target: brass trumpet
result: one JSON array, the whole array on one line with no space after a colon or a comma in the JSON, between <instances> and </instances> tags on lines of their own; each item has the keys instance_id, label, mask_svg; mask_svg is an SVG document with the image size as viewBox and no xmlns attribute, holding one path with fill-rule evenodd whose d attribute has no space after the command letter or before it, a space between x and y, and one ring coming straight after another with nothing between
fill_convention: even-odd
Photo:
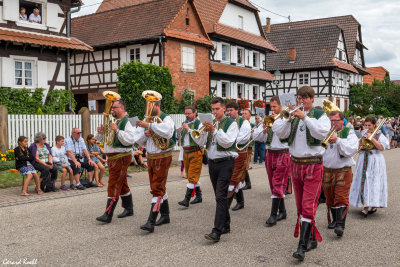
<instances>
[{"instance_id":1,"label":"brass trumpet","mask_svg":"<svg viewBox=\"0 0 400 267\"><path fill-rule=\"evenodd\" d=\"M363 149L368 150L372 150L374 147L372 140L375 136L377 132L382 126L386 121L388 119L384 118L386 119L383 119L379 122L370 136L370 137L367 138L363 137L360 140L360 146L358 150L354 156L357 156L360 152Z\"/></svg>"},{"instance_id":2,"label":"brass trumpet","mask_svg":"<svg viewBox=\"0 0 400 267\"><path fill-rule=\"evenodd\" d=\"M321 143L321 146L325 149L327 149L329 144L329 140L332 135L336 133L336 127L333 126L330 130L328 134L325 138Z\"/></svg>"},{"instance_id":3,"label":"brass trumpet","mask_svg":"<svg viewBox=\"0 0 400 267\"><path fill-rule=\"evenodd\" d=\"M295 109L291 110L290 111L288 107L279 114L279 118L280 116L284 121L289 122L292 120L292 116L293 112L299 109L303 110L304 107L303 104L300 105L293 108Z\"/></svg>"},{"instance_id":4,"label":"brass trumpet","mask_svg":"<svg viewBox=\"0 0 400 267\"><path fill-rule=\"evenodd\" d=\"M201 137L203 135L206 133L205 130L205 126L203 125L200 129L196 130L193 130L192 133L192 138L193 138L198 141ZM217 121L215 121L215 124L214 122L213 127L216 127Z\"/></svg>"},{"instance_id":5,"label":"brass trumpet","mask_svg":"<svg viewBox=\"0 0 400 267\"><path fill-rule=\"evenodd\" d=\"M287 112L289 111L289 107L286 107L282 112L276 115L269 115L264 118L264 125L267 127L272 128L273 125L275 121L283 116L283 113L284 111Z\"/></svg>"}]
</instances>

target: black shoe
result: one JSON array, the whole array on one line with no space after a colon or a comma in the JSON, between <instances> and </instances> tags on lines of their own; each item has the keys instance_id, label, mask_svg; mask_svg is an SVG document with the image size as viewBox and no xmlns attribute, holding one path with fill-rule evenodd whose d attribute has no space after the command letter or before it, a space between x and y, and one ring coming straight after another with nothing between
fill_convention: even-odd
<instances>
[{"instance_id":1,"label":"black shoe","mask_svg":"<svg viewBox=\"0 0 400 267\"><path fill-rule=\"evenodd\" d=\"M335 229L336 225L337 217L337 210L339 209L334 208L330 208L330 211L332 215L332 222L328 225L328 229Z\"/></svg>"},{"instance_id":2,"label":"black shoe","mask_svg":"<svg viewBox=\"0 0 400 267\"><path fill-rule=\"evenodd\" d=\"M79 190L84 190L87 188L81 184L77 185L76 184L76 188Z\"/></svg>"},{"instance_id":3,"label":"black shoe","mask_svg":"<svg viewBox=\"0 0 400 267\"><path fill-rule=\"evenodd\" d=\"M157 219L158 211L154 212L153 213L153 209L155 205L155 203L152 203L150 213L148 219L146 223L140 227L140 229L145 230L151 233L154 232L154 228L156 217Z\"/></svg>"},{"instance_id":4,"label":"black shoe","mask_svg":"<svg viewBox=\"0 0 400 267\"><path fill-rule=\"evenodd\" d=\"M245 181L246 184L245 185L242 189L242 190L246 190L251 189L251 183L250 178L248 172L246 172Z\"/></svg>"},{"instance_id":5,"label":"black shoe","mask_svg":"<svg viewBox=\"0 0 400 267\"><path fill-rule=\"evenodd\" d=\"M309 241L308 239L307 247L306 251L309 251L313 249L317 248L318 243L316 239L316 235L315 230L311 232L311 235Z\"/></svg>"},{"instance_id":6,"label":"black shoe","mask_svg":"<svg viewBox=\"0 0 400 267\"><path fill-rule=\"evenodd\" d=\"M237 193L236 192L236 196L237 204L231 209L234 211L238 211L236 210L243 209L244 207L244 198L242 189L239 189Z\"/></svg>"},{"instance_id":7,"label":"black shoe","mask_svg":"<svg viewBox=\"0 0 400 267\"><path fill-rule=\"evenodd\" d=\"M286 219L287 216L284 202L284 198L282 198L280 199L279 208L279 213L277 217L277 221L279 221L285 219Z\"/></svg>"},{"instance_id":8,"label":"black shoe","mask_svg":"<svg viewBox=\"0 0 400 267\"><path fill-rule=\"evenodd\" d=\"M303 261L305 257L305 253L307 248L307 242L308 242L311 230L311 224L307 222L302 222L301 225L301 230L299 240L298 248L296 252L294 252L292 256L297 259L301 261Z\"/></svg>"},{"instance_id":9,"label":"black shoe","mask_svg":"<svg viewBox=\"0 0 400 267\"><path fill-rule=\"evenodd\" d=\"M189 203L193 189L187 188L186 194L185 195L184 200L183 200L179 202L177 203L182 206L189 207Z\"/></svg>"},{"instance_id":10,"label":"black shoe","mask_svg":"<svg viewBox=\"0 0 400 267\"><path fill-rule=\"evenodd\" d=\"M338 237L342 237L344 232L345 226L345 222L347 214L344 217L343 215L347 207L341 207L337 209L337 221L336 226L334 231L337 235Z\"/></svg>"},{"instance_id":11,"label":"black shoe","mask_svg":"<svg viewBox=\"0 0 400 267\"><path fill-rule=\"evenodd\" d=\"M168 200L164 200L160 207L160 212L161 216L159 220L155 223L155 226L159 226L163 224L167 224L170 223L169 211L169 207Z\"/></svg>"},{"instance_id":12,"label":"black shoe","mask_svg":"<svg viewBox=\"0 0 400 267\"><path fill-rule=\"evenodd\" d=\"M118 201L118 199L110 198L107 199L107 204L105 213L101 216L96 218L96 220L101 221L99 222L110 223L112 220L113 214Z\"/></svg>"},{"instance_id":13,"label":"black shoe","mask_svg":"<svg viewBox=\"0 0 400 267\"><path fill-rule=\"evenodd\" d=\"M129 216L133 216L134 214L133 205L132 194L127 195L129 196L121 196L122 204L123 209L124 207L124 211L116 217L120 218L123 218Z\"/></svg>"},{"instance_id":14,"label":"black shoe","mask_svg":"<svg viewBox=\"0 0 400 267\"><path fill-rule=\"evenodd\" d=\"M195 187L195 191L196 197L189 203L192 204L201 203L202 201L202 192L200 188L201 187Z\"/></svg>"},{"instance_id":15,"label":"black shoe","mask_svg":"<svg viewBox=\"0 0 400 267\"><path fill-rule=\"evenodd\" d=\"M277 221L277 215L280 203L281 198L273 198L272 200L272 204L270 216L267 220L266 223L266 225L270 227L275 225Z\"/></svg>"},{"instance_id":16,"label":"black shoe","mask_svg":"<svg viewBox=\"0 0 400 267\"><path fill-rule=\"evenodd\" d=\"M95 182L94 184L92 180L89 185L91 186L89 187L98 187L98 186Z\"/></svg>"},{"instance_id":17,"label":"black shoe","mask_svg":"<svg viewBox=\"0 0 400 267\"><path fill-rule=\"evenodd\" d=\"M220 235L214 232L209 233L211 234L207 234L206 233L205 238L212 241L217 242L220 240Z\"/></svg>"}]
</instances>

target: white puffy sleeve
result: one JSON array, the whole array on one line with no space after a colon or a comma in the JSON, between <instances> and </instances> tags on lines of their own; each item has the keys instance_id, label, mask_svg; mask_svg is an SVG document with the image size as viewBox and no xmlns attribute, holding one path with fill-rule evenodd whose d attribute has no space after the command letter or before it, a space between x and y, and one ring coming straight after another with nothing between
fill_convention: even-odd
<instances>
[{"instance_id":1,"label":"white puffy sleeve","mask_svg":"<svg viewBox=\"0 0 400 267\"><path fill-rule=\"evenodd\" d=\"M239 131L239 133L237 137L237 142L240 144L246 144L251 136L251 127L250 123L246 120L245 120L242 125L242 126Z\"/></svg>"},{"instance_id":2,"label":"white puffy sleeve","mask_svg":"<svg viewBox=\"0 0 400 267\"><path fill-rule=\"evenodd\" d=\"M331 128L331 123L329 119L326 114L323 114L319 119L313 118L311 118L307 116L303 120L305 124L310 131L311 136L317 139L318 140L323 140L328 134Z\"/></svg>"},{"instance_id":3,"label":"white puffy sleeve","mask_svg":"<svg viewBox=\"0 0 400 267\"><path fill-rule=\"evenodd\" d=\"M148 137L144 134L145 130L145 128L140 127L139 126L135 132L134 139L134 143L136 143L140 145L141 146L145 146L147 141L149 137Z\"/></svg>"},{"instance_id":4,"label":"white puffy sleeve","mask_svg":"<svg viewBox=\"0 0 400 267\"><path fill-rule=\"evenodd\" d=\"M172 138L174 131L174 123L171 117L170 116L166 116L163 121L162 123L150 123L149 129L150 129L155 133L163 138L169 139Z\"/></svg>"},{"instance_id":5,"label":"white puffy sleeve","mask_svg":"<svg viewBox=\"0 0 400 267\"><path fill-rule=\"evenodd\" d=\"M125 146L133 145L135 143L134 140L135 129L129 122L125 125L125 129L123 130L118 130L116 135L117 135L119 141Z\"/></svg>"},{"instance_id":6,"label":"white puffy sleeve","mask_svg":"<svg viewBox=\"0 0 400 267\"><path fill-rule=\"evenodd\" d=\"M285 139L289 137L291 129L291 123L289 122L287 122L281 119L279 119L275 121L272 128L273 132L281 139Z\"/></svg>"},{"instance_id":7,"label":"white puffy sleeve","mask_svg":"<svg viewBox=\"0 0 400 267\"><path fill-rule=\"evenodd\" d=\"M359 139L357 137L353 129L350 129L350 131L348 137L345 139L338 138L337 141L337 148L339 152L339 154L345 157L353 157L356 152L357 152L358 148Z\"/></svg>"},{"instance_id":8,"label":"white puffy sleeve","mask_svg":"<svg viewBox=\"0 0 400 267\"><path fill-rule=\"evenodd\" d=\"M213 134L216 139L217 143L224 148L228 148L232 146L236 140L237 136L238 136L239 130L236 122L233 122L229 127L226 133L222 130L224 129L215 130Z\"/></svg>"}]
</instances>

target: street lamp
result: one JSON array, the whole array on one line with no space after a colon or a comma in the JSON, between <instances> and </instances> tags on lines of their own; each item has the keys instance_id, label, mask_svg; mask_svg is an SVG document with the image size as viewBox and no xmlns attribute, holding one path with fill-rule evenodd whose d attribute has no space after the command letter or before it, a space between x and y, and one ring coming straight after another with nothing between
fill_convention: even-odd
<instances>
[{"instance_id":1,"label":"street lamp","mask_svg":"<svg viewBox=\"0 0 400 267\"><path fill-rule=\"evenodd\" d=\"M274 83L276 87L276 95L278 95L278 87L281 80L281 72L278 70L276 70L273 75L274 75L273 85Z\"/></svg>"}]
</instances>

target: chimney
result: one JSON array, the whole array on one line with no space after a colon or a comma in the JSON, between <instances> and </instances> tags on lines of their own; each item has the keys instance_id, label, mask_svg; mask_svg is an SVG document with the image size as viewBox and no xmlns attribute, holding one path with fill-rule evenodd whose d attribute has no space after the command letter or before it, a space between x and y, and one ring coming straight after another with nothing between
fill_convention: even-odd
<instances>
[{"instance_id":1,"label":"chimney","mask_svg":"<svg viewBox=\"0 0 400 267\"><path fill-rule=\"evenodd\" d=\"M296 48L289 48L289 61L292 62L296 61Z\"/></svg>"},{"instance_id":2,"label":"chimney","mask_svg":"<svg viewBox=\"0 0 400 267\"><path fill-rule=\"evenodd\" d=\"M271 31L271 18L267 17L266 20L266 33L270 33Z\"/></svg>"}]
</instances>

